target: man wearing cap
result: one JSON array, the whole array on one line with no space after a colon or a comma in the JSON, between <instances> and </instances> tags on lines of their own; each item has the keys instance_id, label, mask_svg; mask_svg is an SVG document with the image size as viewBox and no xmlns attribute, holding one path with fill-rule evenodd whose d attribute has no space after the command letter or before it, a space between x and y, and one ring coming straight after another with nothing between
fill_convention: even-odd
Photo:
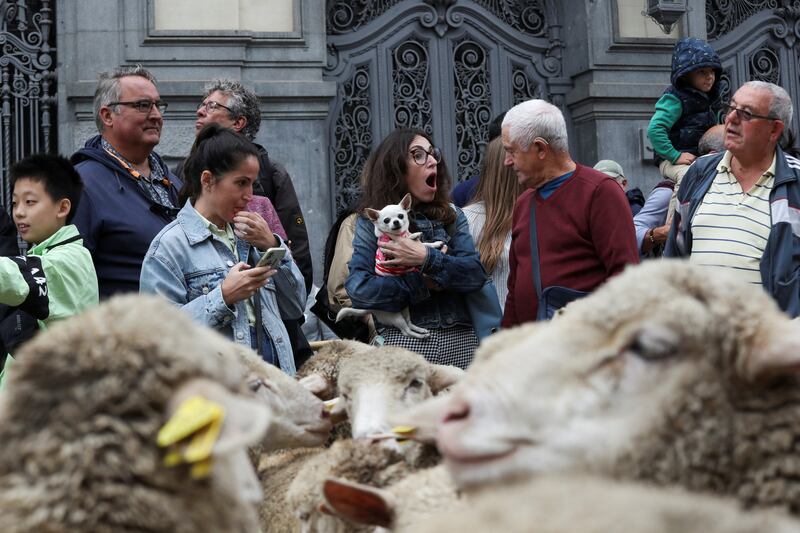
<instances>
[{"instance_id":1,"label":"man wearing cap","mask_svg":"<svg viewBox=\"0 0 800 533\"><path fill-rule=\"evenodd\" d=\"M609 176L619 183L626 195L632 214L635 215L640 211L645 203L644 195L638 187L628 190L628 182L624 174L622 167L616 161L604 159L599 161L593 168Z\"/></svg>"},{"instance_id":2,"label":"man wearing cap","mask_svg":"<svg viewBox=\"0 0 800 533\"><path fill-rule=\"evenodd\" d=\"M568 150L566 125L561 110L542 100L534 99L517 105L506 113L502 126L502 139L506 154L505 164L514 168L518 180L526 188L515 204L512 220L512 241L509 256L508 296L506 301L502 325L506 327L536 320L541 297L533 273L538 271L542 293L549 287L559 287L584 292L592 291L610 277L622 271L626 265L639 262L632 220L626 209L627 202L623 192L616 182L603 173L574 162Z\"/></svg>"}]
</instances>

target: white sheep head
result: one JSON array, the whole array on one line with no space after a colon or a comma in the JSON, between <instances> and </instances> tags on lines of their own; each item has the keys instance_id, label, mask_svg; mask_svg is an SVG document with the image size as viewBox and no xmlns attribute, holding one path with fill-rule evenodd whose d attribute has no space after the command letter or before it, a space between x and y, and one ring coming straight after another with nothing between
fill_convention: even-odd
<instances>
[{"instance_id":1,"label":"white sheep head","mask_svg":"<svg viewBox=\"0 0 800 533\"><path fill-rule=\"evenodd\" d=\"M339 371L338 386L342 407L346 412L351 422L353 438L365 438L377 434L388 433L392 427L390 419L395 413L399 413L431 397L440 391L452 385L465 373L456 367L432 364L426 361L421 355L399 347L380 347L358 357L350 358L343 362ZM385 440L387 446L401 449L395 440Z\"/></svg>"},{"instance_id":2,"label":"white sheep head","mask_svg":"<svg viewBox=\"0 0 800 533\"><path fill-rule=\"evenodd\" d=\"M322 445L327 440L332 426L330 416L322 401L313 394L302 383L287 375L278 368L263 361L255 352L239 345L234 345L246 372L244 380L257 397L267 406L272 415L272 420L262 441L261 450L266 451L290 448Z\"/></svg>"},{"instance_id":3,"label":"white sheep head","mask_svg":"<svg viewBox=\"0 0 800 533\"><path fill-rule=\"evenodd\" d=\"M628 269L588 297L577 302L557 321L527 325L496 334L482 345L471 368L446 402L428 402L408 412L403 422L423 427L438 424L437 444L456 483L463 489L540 472L606 471L642 437L662 426L675 398L697 393L741 402L758 396L761 386L775 377L793 378L800 362L800 329L786 317L760 287L745 286L725 272L711 271L686 262L663 260Z\"/></svg>"}]
</instances>

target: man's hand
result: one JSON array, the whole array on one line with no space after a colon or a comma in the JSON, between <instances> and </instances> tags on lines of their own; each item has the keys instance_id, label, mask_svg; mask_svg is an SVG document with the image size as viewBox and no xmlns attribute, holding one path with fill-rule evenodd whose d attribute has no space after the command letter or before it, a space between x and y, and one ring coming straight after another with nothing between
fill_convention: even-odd
<instances>
[{"instance_id":1,"label":"man's hand","mask_svg":"<svg viewBox=\"0 0 800 533\"><path fill-rule=\"evenodd\" d=\"M674 165L690 165L696 160L696 156L690 153L686 152L682 152L677 160L675 161Z\"/></svg>"}]
</instances>

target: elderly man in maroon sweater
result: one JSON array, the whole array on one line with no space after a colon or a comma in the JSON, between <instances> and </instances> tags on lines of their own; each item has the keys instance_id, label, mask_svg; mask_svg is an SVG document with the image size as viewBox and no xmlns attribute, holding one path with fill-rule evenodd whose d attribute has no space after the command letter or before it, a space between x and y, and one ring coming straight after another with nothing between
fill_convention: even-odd
<instances>
[{"instance_id":1,"label":"elderly man in maroon sweater","mask_svg":"<svg viewBox=\"0 0 800 533\"><path fill-rule=\"evenodd\" d=\"M568 151L566 126L561 110L542 100L535 99L521 103L508 111L502 125L502 139L506 154L505 165L514 167L519 182L528 189L519 197L514 208L507 297L502 325L506 327L536 320L538 297L533 281L530 230L530 209L535 204L541 287L560 286L590 292L610 277L622 271L626 264L638 263L639 259L633 223L625 194L615 180L602 173L573 161Z\"/></svg>"}]
</instances>

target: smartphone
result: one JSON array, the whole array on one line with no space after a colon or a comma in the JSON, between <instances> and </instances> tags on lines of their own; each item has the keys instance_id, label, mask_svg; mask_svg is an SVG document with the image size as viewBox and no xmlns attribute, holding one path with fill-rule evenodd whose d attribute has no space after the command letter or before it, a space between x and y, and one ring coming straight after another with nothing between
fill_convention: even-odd
<instances>
[{"instance_id":1,"label":"smartphone","mask_svg":"<svg viewBox=\"0 0 800 533\"><path fill-rule=\"evenodd\" d=\"M286 254L286 249L282 247L276 247L274 248L269 248L261 257L256 266L259 267L268 266L275 269Z\"/></svg>"}]
</instances>

